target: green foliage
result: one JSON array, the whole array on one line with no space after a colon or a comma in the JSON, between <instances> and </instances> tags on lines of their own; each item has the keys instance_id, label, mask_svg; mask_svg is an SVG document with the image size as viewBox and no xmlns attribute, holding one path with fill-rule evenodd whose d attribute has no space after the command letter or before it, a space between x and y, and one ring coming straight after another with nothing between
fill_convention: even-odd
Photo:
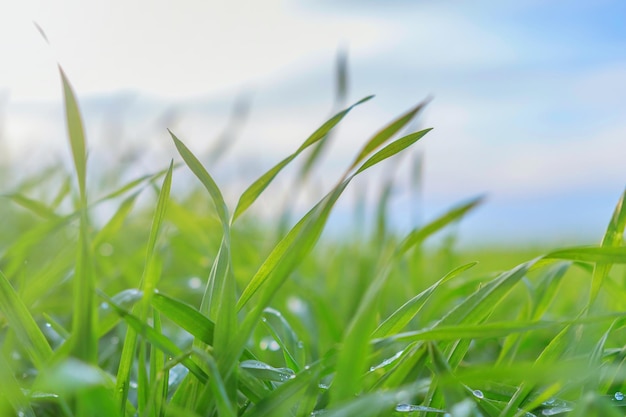
<instances>
[{"instance_id":1,"label":"green foliage","mask_svg":"<svg viewBox=\"0 0 626 417\"><path fill-rule=\"evenodd\" d=\"M599 246L552 249L544 253L460 252L446 245L423 245L435 234L460 221L484 202L482 197L471 198L400 237L387 223L386 214L393 184L388 183L382 192L373 237L360 230L336 240L321 238L335 206L357 175L367 179L367 170L403 152L428 135L430 128L400 135L427 103L421 103L386 125L366 141L333 187L284 233L276 233L284 214L260 226L252 206L288 165L303 162L298 187L303 186L326 141L345 117L372 98L368 97L334 114L293 152L270 168L242 192L233 211L228 206L223 192L203 162L173 132L169 132L182 162L163 162L163 170L105 188L87 176L86 143L78 105L65 74L61 71L73 171L70 175L60 164L29 178L11 190L1 190L0 213L5 219L0 241L0 415L49 416L314 416L424 416L448 413L455 416L623 415L625 382L626 288L622 278L626 256L623 238L626 219L623 194ZM172 179L183 169L191 171L200 182L177 191ZM346 62L341 61L338 76L338 102L343 102L347 90ZM94 221L94 208L105 202L115 208L107 221ZM155 206L137 202L143 193Z\"/></svg>"}]
</instances>

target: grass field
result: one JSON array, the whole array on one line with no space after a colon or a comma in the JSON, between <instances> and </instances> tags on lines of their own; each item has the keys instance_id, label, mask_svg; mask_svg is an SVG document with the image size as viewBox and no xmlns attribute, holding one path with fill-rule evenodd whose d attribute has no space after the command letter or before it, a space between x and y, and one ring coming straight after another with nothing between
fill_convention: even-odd
<instances>
[{"instance_id":1,"label":"grass field","mask_svg":"<svg viewBox=\"0 0 626 417\"><path fill-rule=\"evenodd\" d=\"M334 187L299 220L283 228L279 212L273 224L255 221L254 202L289 163L316 164L322 147L334 128L370 96L337 113L243 192L235 207L228 207L213 177L174 131L169 134L179 154L160 171L106 188L87 180L87 149L79 108L67 77L61 71L73 172L57 165L0 192L0 415L39 416L438 416L624 416L626 342L626 247L622 246L626 217L624 195L616 197L616 210L597 246L541 250L457 250L452 244L424 245L428 238L481 207L481 197L462 202L403 236L389 229L382 216L370 235L353 234L339 239L319 239L331 212L352 179L428 137L428 130L401 134L423 107L422 103L365 138ZM190 170L198 180L185 190L172 190L172 176ZM103 205L114 207L113 215L97 222L93 212ZM20 166L16 161L3 175ZM139 204L140 196L154 204Z\"/></svg>"}]
</instances>

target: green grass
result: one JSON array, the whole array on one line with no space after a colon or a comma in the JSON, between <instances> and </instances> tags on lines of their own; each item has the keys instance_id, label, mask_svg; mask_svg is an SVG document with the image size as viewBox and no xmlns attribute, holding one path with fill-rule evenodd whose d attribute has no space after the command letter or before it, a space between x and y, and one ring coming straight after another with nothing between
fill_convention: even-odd
<instances>
[{"instance_id":1,"label":"green grass","mask_svg":"<svg viewBox=\"0 0 626 417\"><path fill-rule=\"evenodd\" d=\"M288 164L305 162L292 191L294 202L338 124L373 97L367 97L333 115L294 150L245 189L233 209L207 168L174 132L170 132L175 162L163 161L163 170L106 189L88 177L87 148L79 108L67 78L61 70L69 142L75 169L70 175L61 164L44 170L3 193L0 202L0 415L41 416L435 416L538 416L542 415L617 416L625 414L619 392L625 392L626 301L624 228L626 224L625 192L598 246L538 250L458 250L444 241L440 246L423 246L432 235L459 221L482 204L481 196L463 202L402 236L390 229L385 215L389 194L383 188L374 232L335 239L320 239L334 207L355 178L427 138L429 130L405 131L427 102L421 103L366 138L332 188L298 220L283 231L285 213L276 213L275 221L260 225L254 213L254 204ZM181 170L191 170L198 182L178 191L171 184ZM107 221L94 221L94 210L103 202L117 209ZM141 194L155 202L152 206L136 202ZM345 99L345 73L342 80L338 101Z\"/></svg>"}]
</instances>

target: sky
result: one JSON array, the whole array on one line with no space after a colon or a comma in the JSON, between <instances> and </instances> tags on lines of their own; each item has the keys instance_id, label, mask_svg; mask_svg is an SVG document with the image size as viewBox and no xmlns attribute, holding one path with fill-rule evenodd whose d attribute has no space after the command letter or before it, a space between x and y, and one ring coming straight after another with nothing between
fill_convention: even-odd
<instances>
[{"instance_id":1,"label":"sky","mask_svg":"<svg viewBox=\"0 0 626 417\"><path fill-rule=\"evenodd\" d=\"M163 124L171 123L180 137L202 154L228 125L229 114L239 99L247 102L250 110L233 147L214 173L226 183L236 172L254 177L291 152L334 111L334 75L338 50L348 55L348 103L374 93L377 97L354 110L343 122L317 175L321 189L332 183L359 147L372 133L425 98L434 97L415 127L434 127L412 154L371 173L358 187L375 190L392 175L398 184L389 214L401 228L428 219L455 203L479 194L487 194L487 202L458 229L469 240L504 241L514 236L529 242L576 241L596 244L626 183L626 4L622 1L544 1L506 2L326 0L318 1L201 1L197 0L23 1L0 0L0 130L5 160L23 160L26 155L67 156L57 62L63 66L79 97L92 150L143 148L147 159L165 165L174 154ZM407 192L415 154L423 161L420 196ZM50 43L44 42L33 21L44 30ZM372 203L378 195L373 190L367 195Z\"/></svg>"}]
</instances>

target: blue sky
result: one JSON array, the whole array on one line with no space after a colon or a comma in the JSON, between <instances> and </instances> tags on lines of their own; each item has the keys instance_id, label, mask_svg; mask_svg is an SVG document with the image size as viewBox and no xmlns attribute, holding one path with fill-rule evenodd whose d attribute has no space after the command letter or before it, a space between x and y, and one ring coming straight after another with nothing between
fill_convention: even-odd
<instances>
[{"instance_id":1,"label":"blue sky","mask_svg":"<svg viewBox=\"0 0 626 417\"><path fill-rule=\"evenodd\" d=\"M373 173L366 181L377 185L393 173L399 183L391 211L400 224L410 222L416 210L426 219L455 202L483 192L489 196L485 205L459 229L464 236L496 241L519 235L528 241L598 240L625 185L626 173L626 3L618 1L433 2L415 1L193 1L82 2L67 0L57 2L25 1L0 14L0 56L4 57L0 78L0 104L4 109L3 136L14 159L38 149L47 156L66 153L56 61L62 63L82 101L93 151L140 140L149 160L166 161L174 154L161 125L150 125L172 105L178 108L177 132L199 152L207 150L207 138L219 135L234 99L243 92L251 96L251 114L226 162L216 168L216 175L229 182L238 165L245 165L247 175L257 174L293 149L330 114L333 100L333 65L338 48L343 45L349 52L349 101L374 93L376 98L346 118L318 176L321 185L332 182L332 174L341 171L357 146L375 130L428 95L435 97L418 124L435 128L416 149L424 158L422 206L418 210L402 185L408 183L411 157ZM120 121L128 141L108 139L101 128L112 118ZM33 19L44 28L53 46L46 46L32 26Z\"/></svg>"}]
</instances>

